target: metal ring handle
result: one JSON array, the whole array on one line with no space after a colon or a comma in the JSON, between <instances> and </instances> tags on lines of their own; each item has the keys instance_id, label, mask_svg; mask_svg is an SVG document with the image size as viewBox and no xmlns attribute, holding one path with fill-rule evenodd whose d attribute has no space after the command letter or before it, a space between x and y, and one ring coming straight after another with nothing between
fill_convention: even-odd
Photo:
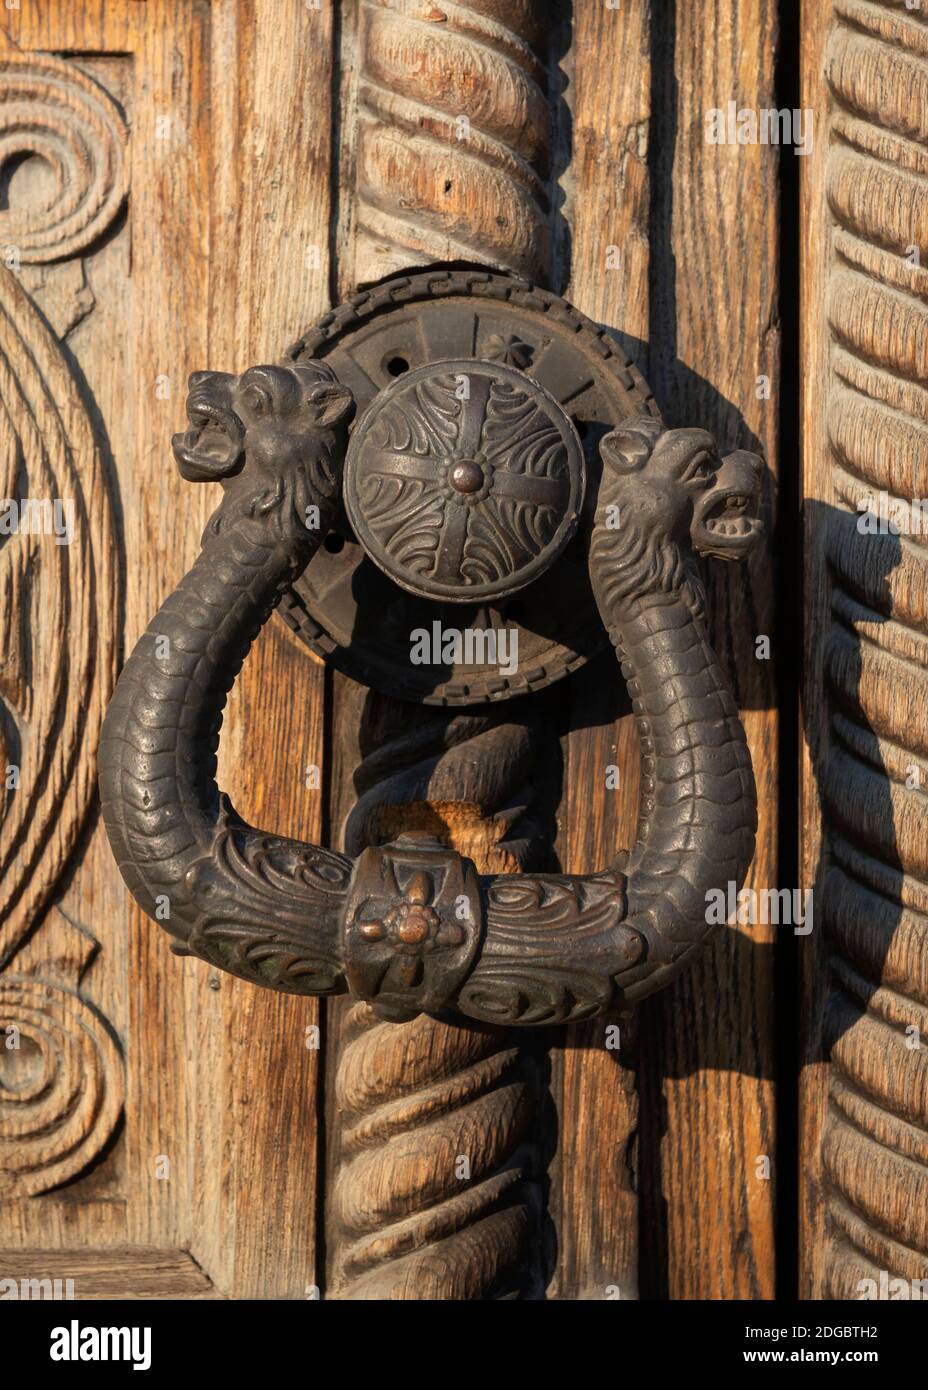
<instances>
[{"instance_id":1,"label":"metal ring handle","mask_svg":"<svg viewBox=\"0 0 928 1390\"><path fill-rule=\"evenodd\" d=\"M201 555L160 610L125 665L104 724L100 754L103 818L121 873L141 908L176 938L175 948L260 985L298 994L355 993L393 1020L441 1010L496 1023L531 1025L577 1020L640 998L669 982L713 931L706 913L707 892L741 884L754 851L756 797L749 753L733 696L707 638L698 554L740 559L761 531L754 509L763 468L758 457L740 451L720 461L712 437L700 430L667 430L649 415L632 419L600 441L603 469L589 558L596 603L617 652L637 717L642 763L639 835L632 853L597 875L477 875L472 863L437 841L414 835L366 851L357 859L253 829L238 817L215 783L216 753L224 701L256 634L321 543L336 514L352 395L322 363L306 361L251 368L240 376L201 372L190 379L189 431L174 438L175 457L186 479L221 481L224 499L205 530Z\"/></svg>"}]
</instances>

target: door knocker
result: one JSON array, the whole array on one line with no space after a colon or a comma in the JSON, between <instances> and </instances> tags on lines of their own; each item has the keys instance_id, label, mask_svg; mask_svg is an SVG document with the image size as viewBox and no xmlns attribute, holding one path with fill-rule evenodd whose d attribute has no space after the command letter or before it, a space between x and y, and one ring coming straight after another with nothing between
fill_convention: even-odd
<instances>
[{"instance_id":1,"label":"door knocker","mask_svg":"<svg viewBox=\"0 0 928 1390\"><path fill-rule=\"evenodd\" d=\"M757 540L761 460L741 450L720 459L713 437L699 429L666 429L641 377L610 336L556 297L508 275L438 270L388 281L331 312L276 365L252 367L240 376L202 371L190 380L189 429L174 439L174 455L185 479L222 482L223 500L207 526L198 560L155 617L122 671L101 739L101 791L105 825L123 876L139 904L177 939L174 948L265 987L300 994L354 993L391 1020L439 1010L494 1023L533 1025L580 1019L641 998L668 983L712 935L705 911L708 891L742 884L755 847L756 797L750 758L734 699L707 636L699 555L740 560ZM641 757L641 793L636 846L603 871L585 876L539 874L478 876L473 864L437 840L416 834L348 856L253 829L238 817L214 781L221 711L254 637L276 607L314 649L362 682L410 700L457 705L509 698L560 679L611 639L636 713ZM510 627L520 640L517 668L449 658L437 666L409 662L410 631L460 621L463 613L476 628Z\"/></svg>"}]
</instances>

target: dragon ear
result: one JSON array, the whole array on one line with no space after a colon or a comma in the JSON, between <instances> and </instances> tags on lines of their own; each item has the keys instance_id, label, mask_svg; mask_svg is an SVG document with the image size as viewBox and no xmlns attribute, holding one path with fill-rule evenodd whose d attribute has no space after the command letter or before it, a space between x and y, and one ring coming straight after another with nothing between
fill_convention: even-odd
<instances>
[{"instance_id":1,"label":"dragon ear","mask_svg":"<svg viewBox=\"0 0 928 1390\"><path fill-rule=\"evenodd\" d=\"M210 370L200 370L192 372L189 376L187 384L189 393L208 383L215 388L221 387L227 390L234 385L237 379L234 374L226 372Z\"/></svg>"},{"instance_id":2,"label":"dragon ear","mask_svg":"<svg viewBox=\"0 0 928 1390\"><path fill-rule=\"evenodd\" d=\"M661 422L650 416L635 416L624 422L601 440L599 448L603 461L618 473L625 474L637 471L647 462L663 430Z\"/></svg>"},{"instance_id":3,"label":"dragon ear","mask_svg":"<svg viewBox=\"0 0 928 1390\"><path fill-rule=\"evenodd\" d=\"M349 388L337 382L322 382L313 386L306 394L306 400L313 407L315 414L315 423L322 427L330 428L344 421L354 409L354 399Z\"/></svg>"}]
</instances>

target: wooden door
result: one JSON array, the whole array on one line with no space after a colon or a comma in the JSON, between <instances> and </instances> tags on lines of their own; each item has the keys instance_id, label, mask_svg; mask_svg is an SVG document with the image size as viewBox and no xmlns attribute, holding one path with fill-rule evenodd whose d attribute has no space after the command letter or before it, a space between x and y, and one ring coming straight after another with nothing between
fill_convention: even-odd
<instances>
[{"instance_id":1,"label":"wooden door","mask_svg":"<svg viewBox=\"0 0 928 1390\"><path fill-rule=\"evenodd\" d=\"M126 894L106 841L93 790L100 719L122 659L192 560L215 497L180 480L169 455L190 370L268 361L357 285L439 261L483 265L537 279L611 331L645 374L669 424L706 426L724 447L760 450L768 465L766 546L745 573L712 576L712 636L737 693L757 772L761 818L751 886L778 884L778 652L793 641L774 610L773 549L780 412L779 150L706 141L706 108L775 106L776 0L694 3L374 0L32 0L0 10L0 240L5 248L0 349L6 496L74 499L74 543L15 533L0 548L6 629L0 674L7 779L4 830L2 1179L4 1275L73 1277L76 1296L339 1298L772 1298L778 1271L774 1237L777 1170L795 1159L777 1148L774 927L731 925L690 973L635 1015L516 1035L462 1029L424 1017L405 1026L376 1022L363 1005L279 996L175 956ZM634 724L608 658L525 700L451 715L374 695L320 663L278 617L263 632L228 703L221 754L223 783L253 823L312 841L365 843L407 826L434 827L488 870L552 864L584 873L605 864L634 834L638 776Z\"/></svg>"}]
</instances>

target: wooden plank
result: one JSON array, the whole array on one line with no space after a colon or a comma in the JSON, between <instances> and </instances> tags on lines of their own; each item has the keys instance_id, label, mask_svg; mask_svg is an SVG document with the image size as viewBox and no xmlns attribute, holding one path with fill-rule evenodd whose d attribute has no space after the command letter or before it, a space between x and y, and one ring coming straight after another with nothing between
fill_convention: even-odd
<instances>
[{"instance_id":1,"label":"wooden plank","mask_svg":"<svg viewBox=\"0 0 928 1390\"><path fill-rule=\"evenodd\" d=\"M572 195L564 212L571 228L571 280L565 296L592 319L615 330L626 351L647 373L649 221L648 125L651 105L650 6L643 0L616 7L580 6L575 9L571 49L567 57L573 157L564 174ZM638 1210L635 1163L638 1108L633 1019L611 1016L567 1028L564 1044L552 1049L552 1089L557 1099L561 1140L551 1165L551 1214L557 1233L558 1259L548 1296L564 1299L638 1297ZM619 849L631 847L637 819L638 759L634 721L612 652L569 680L569 726L565 742L565 825L559 849L565 872L587 873L608 866ZM621 80L602 54L623 54ZM618 768L618 786L606 771Z\"/></svg>"},{"instance_id":2,"label":"wooden plank","mask_svg":"<svg viewBox=\"0 0 928 1390\"><path fill-rule=\"evenodd\" d=\"M724 447L761 448L773 476L776 470L779 333L777 327L777 151L769 145L718 145L705 142L706 112L735 100L739 107L772 108L778 6L772 0L709 1L656 14L655 64L660 77L651 135L657 155L654 165L650 384L669 424L706 426ZM773 926L731 927L682 979L642 1010L641 1148L643 1292L675 1298L770 1298L774 1291L773 1185L758 1162L768 1157L773 1175ZM714 572L710 578L710 627L716 647L733 680L753 757L760 810L757 850L747 886L776 887L777 736L772 663L755 657L755 635L773 635L772 553L769 545L753 557L748 574ZM763 375L770 383L769 399L760 399L755 382ZM772 524L772 499L768 499L768 537Z\"/></svg>"},{"instance_id":3,"label":"wooden plank","mask_svg":"<svg viewBox=\"0 0 928 1390\"><path fill-rule=\"evenodd\" d=\"M169 439L181 418L185 377L204 360L207 344L208 185L210 162L208 113L209 13L195 5L178 6L158 0L131 10L135 23L136 105L130 168L131 297L132 335L130 368L139 385L133 404L131 452L119 476L126 561L125 647L128 651L195 556L212 501L206 490L189 489L170 460ZM205 975L184 962L179 973L163 938L119 884L121 909L112 919L126 935L126 972L129 1003L126 1113L128 1239L132 1244L178 1248L190 1240L190 1219L208 1162L214 1162L209 1141L199 1146L213 1128L205 1111L213 1086L209 1053L198 1049L197 1024L203 1006L215 1008Z\"/></svg>"},{"instance_id":4,"label":"wooden plank","mask_svg":"<svg viewBox=\"0 0 928 1390\"><path fill-rule=\"evenodd\" d=\"M14 9L4 8L0 17L0 30L5 30L16 45L26 50L87 54L106 53L127 53L132 51L138 30L137 0L84 0L81 4L68 0L31 0Z\"/></svg>"},{"instance_id":5,"label":"wooden plank","mask_svg":"<svg viewBox=\"0 0 928 1390\"><path fill-rule=\"evenodd\" d=\"M166 1299L201 1300L221 1297L188 1252L145 1248L87 1248L55 1250L36 1248L0 1255L0 1298L72 1298L76 1300L125 1299Z\"/></svg>"},{"instance_id":6,"label":"wooden plank","mask_svg":"<svg viewBox=\"0 0 928 1390\"><path fill-rule=\"evenodd\" d=\"M214 5L211 30L211 99L210 320L208 365L238 371L255 362L272 361L328 307L332 35L332 7L315 10L296 0ZM213 1208L222 1210L223 1221L199 1223L194 1248L224 1288L234 1297L302 1297L317 1281L315 1266L319 1074L318 1001L285 997L223 978L221 992L227 1102L219 1119L223 1160L210 1175ZM237 808L254 825L311 842L320 841L322 826L321 772L323 764L324 670L277 618L263 630L229 699L219 773ZM253 1200L257 1180L263 1198Z\"/></svg>"},{"instance_id":7,"label":"wooden plank","mask_svg":"<svg viewBox=\"0 0 928 1390\"><path fill-rule=\"evenodd\" d=\"M59 1197L58 1193L5 1201L3 1210L2 1241L4 1251L10 1253L24 1249L40 1248L47 1254L60 1250L72 1250L126 1244L126 1203L123 1195L98 1196L87 1190L88 1179L82 1179L78 1188L74 1184L64 1190L79 1190L83 1199L79 1201ZM111 1165L105 1162L98 1167L105 1171ZM109 1185L114 1185L111 1167Z\"/></svg>"},{"instance_id":8,"label":"wooden plank","mask_svg":"<svg viewBox=\"0 0 928 1390\"><path fill-rule=\"evenodd\" d=\"M802 823L804 871L816 889L819 925L805 961L801 1292L809 1297L861 1298L863 1280L891 1280L923 1280L928 1269L928 1049L928 982L924 966L928 927L928 725L925 718L928 652L928 558L918 501L928 493L928 400L924 344L928 314L925 219L928 196L928 29L924 14L879 0L835 0L830 6L804 7L804 101L819 112L816 154L803 189L804 301L804 491L806 527L807 657ZM901 519L900 531L874 524L882 514Z\"/></svg>"},{"instance_id":9,"label":"wooden plank","mask_svg":"<svg viewBox=\"0 0 928 1390\"><path fill-rule=\"evenodd\" d=\"M827 452L821 406L827 389L828 341L822 322L826 260L821 248L828 242L825 167L827 145L819 116L819 135L811 159L806 162L801 183L801 243L806 249L801 279L802 365L802 492L804 503L804 704L800 777L803 833L799 836L803 883L816 884L820 875L822 840L816 768L821 759L823 738L827 731L827 712L823 710L824 684L824 655L821 635L829 625L825 514L826 500L831 494L830 479L818 460ZM799 1297L810 1298L821 1288L825 1248L825 1207L821 1200L820 1139L827 1098L828 1068L822 1057L821 1031L828 991L823 932L816 931L802 953L801 1008L802 1073L800 1094ZM825 114L828 104L822 81L824 47L832 16L830 5L803 3L801 45L803 69L802 103Z\"/></svg>"}]
</instances>

